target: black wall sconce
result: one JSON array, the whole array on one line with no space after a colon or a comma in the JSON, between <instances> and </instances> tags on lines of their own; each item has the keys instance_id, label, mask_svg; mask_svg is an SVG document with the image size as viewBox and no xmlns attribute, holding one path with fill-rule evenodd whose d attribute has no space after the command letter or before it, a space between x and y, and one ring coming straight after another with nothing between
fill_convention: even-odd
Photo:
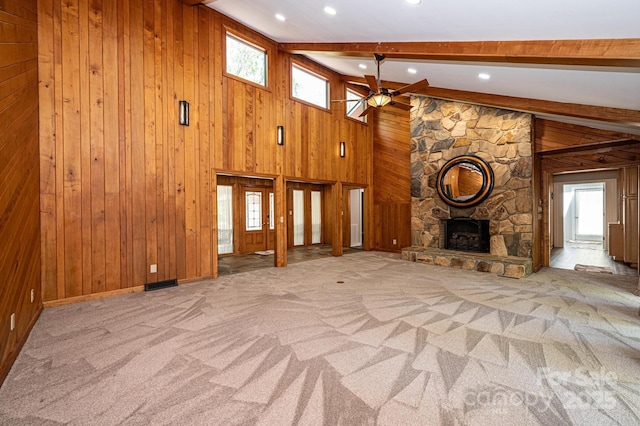
<instances>
[{"instance_id":1,"label":"black wall sconce","mask_svg":"<svg viewBox=\"0 0 640 426\"><path fill-rule=\"evenodd\" d=\"M182 125L189 126L189 104L188 102L184 100L180 100L179 103L179 124Z\"/></svg>"},{"instance_id":2,"label":"black wall sconce","mask_svg":"<svg viewBox=\"0 0 640 426\"><path fill-rule=\"evenodd\" d=\"M277 126L277 144L283 146L285 141L284 126Z\"/></svg>"},{"instance_id":3,"label":"black wall sconce","mask_svg":"<svg viewBox=\"0 0 640 426\"><path fill-rule=\"evenodd\" d=\"M345 142L340 142L340 157L343 158L345 157L346 153L346 146Z\"/></svg>"}]
</instances>

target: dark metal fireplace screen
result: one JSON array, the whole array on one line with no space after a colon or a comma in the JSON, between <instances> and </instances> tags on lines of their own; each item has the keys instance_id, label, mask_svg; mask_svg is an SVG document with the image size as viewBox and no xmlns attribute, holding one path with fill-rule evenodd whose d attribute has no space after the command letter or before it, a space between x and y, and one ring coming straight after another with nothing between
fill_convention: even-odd
<instances>
[{"instance_id":1,"label":"dark metal fireplace screen","mask_svg":"<svg viewBox=\"0 0 640 426\"><path fill-rule=\"evenodd\" d=\"M449 219L445 222L445 248L451 250L486 253L490 252L490 243L489 220L480 220L468 218L455 218Z\"/></svg>"}]
</instances>

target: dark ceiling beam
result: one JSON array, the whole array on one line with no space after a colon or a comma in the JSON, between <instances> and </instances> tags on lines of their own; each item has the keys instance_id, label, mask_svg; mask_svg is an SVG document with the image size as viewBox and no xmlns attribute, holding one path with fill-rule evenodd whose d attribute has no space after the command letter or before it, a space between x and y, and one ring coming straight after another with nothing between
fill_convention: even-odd
<instances>
[{"instance_id":1,"label":"dark ceiling beam","mask_svg":"<svg viewBox=\"0 0 640 426\"><path fill-rule=\"evenodd\" d=\"M384 54L388 58L409 60L423 60L483 62L585 66L640 67L640 38L621 39L552 40L508 41L448 42L411 42L327 43L282 43L278 45L282 51L300 54L321 53L333 56L352 57L369 57L376 53Z\"/></svg>"},{"instance_id":2,"label":"dark ceiling beam","mask_svg":"<svg viewBox=\"0 0 640 426\"><path fill-rule=\"evenodd\" d=\"M429 87L415 93L418 94L443 99L465 102L532 113L558 115L605 122L640 126L640 111L626 109L568 103L506 96L433 87ZM366 85L366 81L363 77L341 76L342 81ZM382 81L381 85L386 88L396 90L405 84L396 82Z\"/></svg>"},{"instance_id":3,"label":"dark ceiling beam","mask_svg":"<svg viewBox=\"0 0 640 426\"><path fill-rule=\"evenodd\" d=\"M214 2L218 0L178 0L182 3L189 6L194 6L200 4L206 4Z\"/></svg>"}]
</instances>

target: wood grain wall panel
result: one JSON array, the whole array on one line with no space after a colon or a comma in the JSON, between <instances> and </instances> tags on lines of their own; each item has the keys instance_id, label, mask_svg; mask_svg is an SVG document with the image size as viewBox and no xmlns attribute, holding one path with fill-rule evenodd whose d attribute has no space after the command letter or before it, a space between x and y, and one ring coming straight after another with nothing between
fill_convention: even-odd
<instances>
[{"instance_id":1,"label":"wood grain wall panel","mask_svg":"<svg viewBox=\"0 0 640 426\"><path fill-rule=\"evenodd\" d=\"M411 245L411 231L410 227L411 207L411 187L410 162L411 158L409 112L388 108L374 111L373 158L373 172L374 235L373 248L380 250L399 252L402 248ZM395 238L397 244L392 244Z\"/></svg>"},{"instance_id":2,"label":"wood grain wall panel","mask_svg":"<svg viewBox=\"0 0 640 426\"><path fill-rule=\"evenodd\" d=\"M0 253L0 273L4 280L0 288L0 385L4 379L42 309L41 284L41 267L40 202L39 188L42 183L45 190L42 205L46 223L53 225L49 232L55 232L55 223L51 222L53 185L49 182L52 172L47 170L41 183L40 173L39 132L41 127L51 133L54 123L50 120L39 124L38 101L39 87L45 89L47 97L52 98L53 86L51 78L53 54L51 50L41 53L45 62L41 70L42 81L39 85L37 34L37 0L5 0L0 3L0 122L4 124L0 136L0 239L2 246ZM42 161L50 167L53 146L50 142L43 148ZM15 314L15 330L10 328L11 314ZM45 0L43 7L50 16L53 12ZM50 275L55 275L55 269L46 271ZM34 302L30 301L32 290L34 294Z\"/></svg>"},{"instance_id":3,"label":"wood grain wall panel","mask_svg":"<svg viewBox=\"0 0 640 426\"><path fill-rule=\"evenodd\" d=\"M40 120L43 132L41 163L42 278L44 301L51 302L132 288L158 280L206 277L215 275L215 189L211 187L214 173L291 178L333 183L337 181L364 186L371 186L372 127L346 118L342 109L323 110L289 98L291 55L279 51L276 43L206 7L188 7L175 0L40 0L43 11L40 21ZM269 51L269 88L261 88L224 73L223 47L226 28ZM6 92L3 81L13 78L18 87L34 75L34 59L26 55L25 62L12 63L13 73L0 66L0 95ZM333 99L343 99L345 88L338 75L303 58L301 64L328 77ZM177 125L178 100L190 102L190 126ZM286 141L284 148L275 144L275 126L285 125ZM349 145L347 158L340 160L337 149L342 137ZM34 25L13 33L22 39L31 39ZM157 273L150 273L150 264L157 264ZM24 48L16 58L24 57Z\"/></svg>"},{"instance_id":4,"label":"wood grain wall panel","mask_svg":"<svg viewBox=\"0 0 640 426\"><path fill-rule=\"evenodd\" d=\"M534 124L535 130L535 143L534 148L536 153L551 152L557 150L564 150L577 147L594 146L618 140L633 139L638 137L630 134L610 131L571 124L542 119L536 119Z\"/></svg>"}]
</instances>

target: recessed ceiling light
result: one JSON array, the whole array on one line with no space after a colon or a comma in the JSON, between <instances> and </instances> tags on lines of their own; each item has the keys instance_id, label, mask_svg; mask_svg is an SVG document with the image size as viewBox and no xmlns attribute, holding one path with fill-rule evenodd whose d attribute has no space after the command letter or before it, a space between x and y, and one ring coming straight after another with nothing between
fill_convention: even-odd
<instances>
[{"instance_id":1,"label":"recessed ceiling light","mask_svg":"<svg viewBox=\"0 0 640 426\"><path fill-rule=\"evenodd\" d=\"M333 7L327 6L324 8L324 12L330 15L336 15L337 12L336 11Z\"/></svg>"},{"instance_id":2,"label":"recessed ceiling light","mask_svg":"<svg viewBox=\"0 0 640 426\"><path fill-rule=\"evenodd\" d=\"M411 74L416 74L417 72L418 71L414 68L408 68L407 72Z\"/></svg>"},{"instance_id":3,"label":"recessed ceiling light","mask_svg":"<svg viewBox=\"0 0 640 426\"><path fill-rule=\"evenodd\" d=\"M480 73L479 75L478 73L478 78L485 80L486 80L490 79L490 75L486 73Z\"/></svg>"},{"instance_id":4,"label":"recessed ceiling light","mask_svg":"<svg viewBox=\"0 0 640 426\"><path fill-rule=\"evenodd\" d=\"M359 64L359 68L362 69L367 69L367 65L363 64Z\"/></svg>"},{"instance_id":5,"label":"recessed ceiling light","mask_svg":"<svg viewBox=\"0 0 640 426\"><path fill-rule=\"evenodd\" d=\"M421 0L404 0L406 4L407 3L411 5L416 5L421 3Z\"/></svg>"},{"instance_id":6,"label":"recessed ceiling light","mask_svg":"<svg viewBox=\"0 0 640 426\"><path fill-rule=\"evenodd\" d=\"M277 13L275 16L277 20L282 21L280 22L284 22L286 20L285 16L284 16L281 14Z\"/></svg>"}]
</instances>

